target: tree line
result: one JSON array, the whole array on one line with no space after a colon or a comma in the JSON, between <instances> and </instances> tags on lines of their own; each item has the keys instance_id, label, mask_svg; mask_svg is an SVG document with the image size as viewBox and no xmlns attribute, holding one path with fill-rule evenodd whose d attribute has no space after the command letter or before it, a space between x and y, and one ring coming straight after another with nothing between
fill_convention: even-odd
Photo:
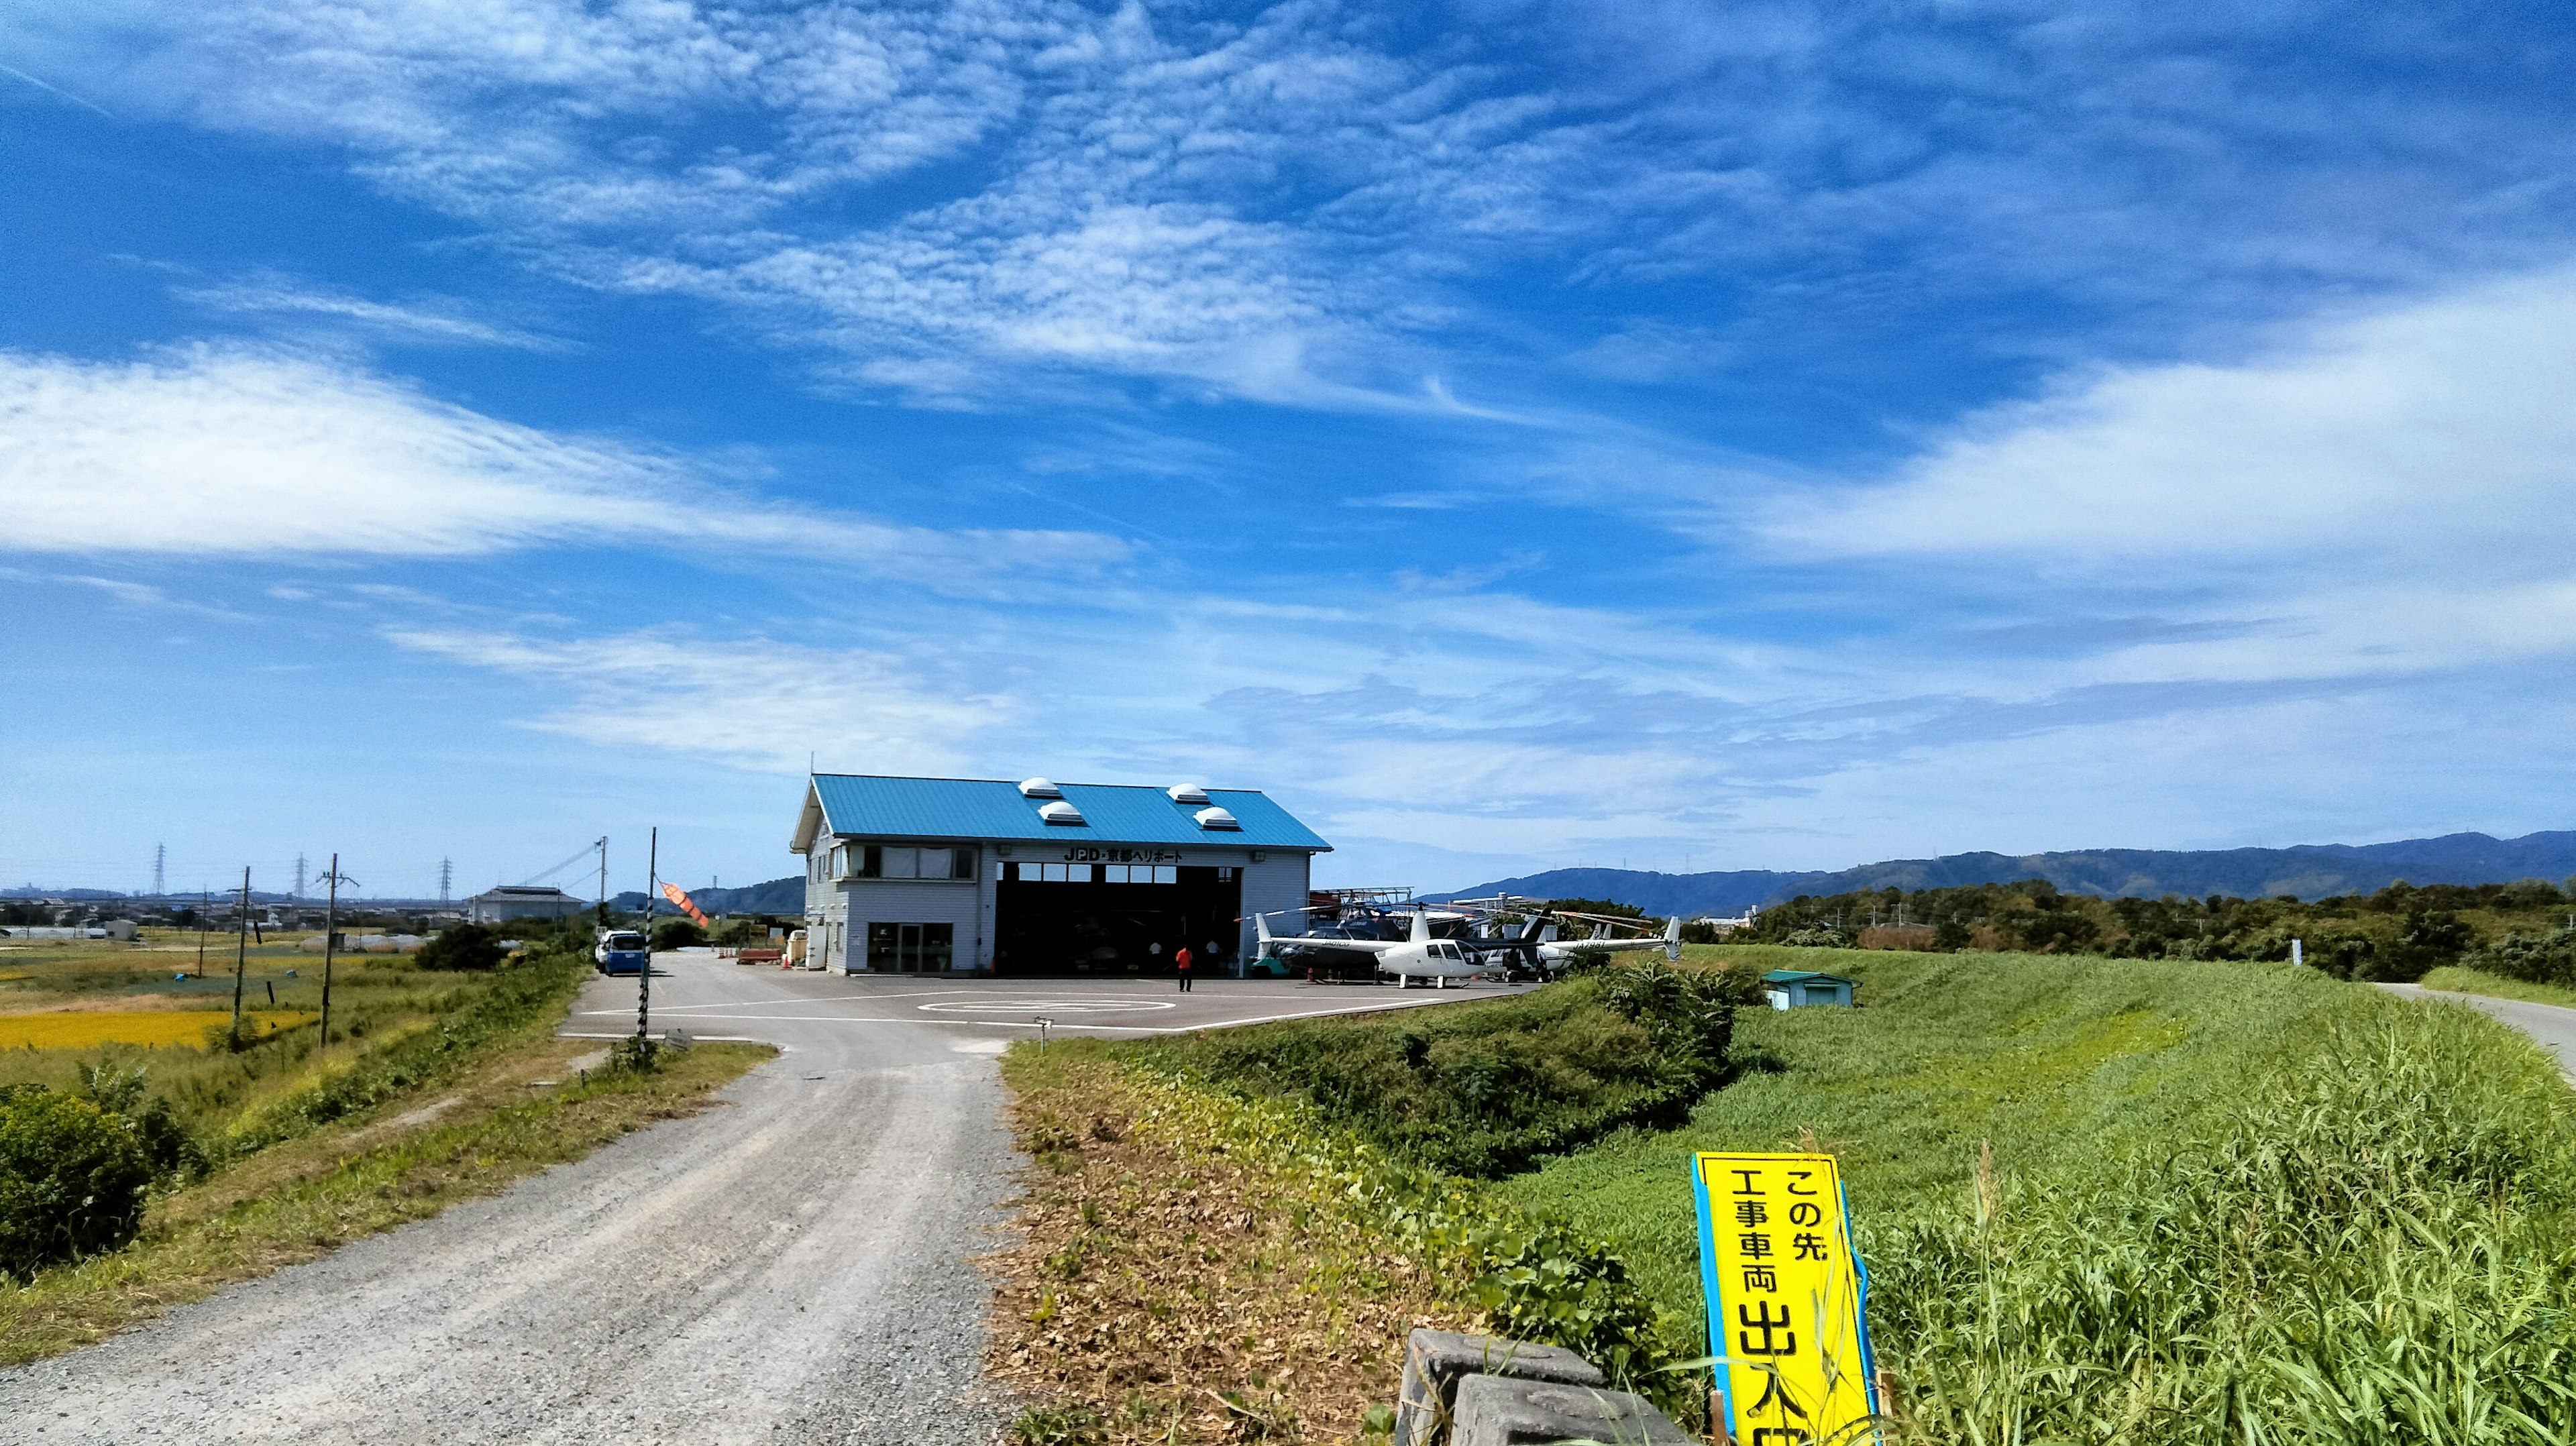
<instances>
[{"instance_id":1,"label":"tree line","mask_svg":"<svg viewBox=\"0 0 2576 1446\"><path fill-rule=\"evenodd\" d=\"M2105 954L2113 957L2286 961L2297 939L2307 964L2351 980L2410 982L2441 965L2461 964L2538 982L2576 985L2576 876L2561 886L2534 878L2506 884L2416 886L2401 880L2373 893L2304 901L2296 897L2108 898L2065 892L2043 879L1908 891L1892 888L1796 898L1766 910L1728 940L1810 946Z\"/></svg>"}]
</instances>

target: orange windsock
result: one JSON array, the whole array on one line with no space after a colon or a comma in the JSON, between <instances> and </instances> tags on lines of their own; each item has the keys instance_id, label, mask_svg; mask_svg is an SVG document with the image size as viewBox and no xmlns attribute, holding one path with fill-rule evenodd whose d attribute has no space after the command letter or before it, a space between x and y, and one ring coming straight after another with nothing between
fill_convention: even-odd
<instances>
[{"instance_id":1,"label":"orange windsock","mask_svg":"<svg viewBox=\"0 0 2576 1446\"><path fill-rule=\"evenodd\" d=\"M709 925L709 919L686 892L673 883L665 882L662 886L663 893L673 904L688 914L702 927Z\"/></svg>"}]
</instances>

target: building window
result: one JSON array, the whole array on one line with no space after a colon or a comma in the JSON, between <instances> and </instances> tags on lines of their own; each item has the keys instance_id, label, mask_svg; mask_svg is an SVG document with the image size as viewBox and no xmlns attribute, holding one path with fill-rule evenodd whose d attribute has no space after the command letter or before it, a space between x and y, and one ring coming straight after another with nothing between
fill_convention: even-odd
<instances>
[{"instance_id":1,"label":"building window","mask_svg":"<svg viewBox=\"0 0 2576 1446\"><path fill-rule=\"evenodd\" d=\"M834 874L838 878L884 879L973 879L975 875L975 850L970 847L929 846L843 845L834 851Z\"/></svg>"},{"instance_id":2,"label":"building window","mask_svg":"<svg viewBox=\"0 0 2576 1446\"><path fill-rule=\"evenodd\" d=\"M1133 865L1102 865L1103 883L1172 884L1177 882L1177 868L1173 866Z\"/></svg>"},{"instance_id":3,"label":"building window","mask_svg":"<svg viewBox=\"0 0 2576 1446\"><path fill-rule=\"evenodd\" d=\"M872 972L941 972L951 969L954 925L946 923L870 923L867 927L867 968Z\"/></svg>"}]
</instances>

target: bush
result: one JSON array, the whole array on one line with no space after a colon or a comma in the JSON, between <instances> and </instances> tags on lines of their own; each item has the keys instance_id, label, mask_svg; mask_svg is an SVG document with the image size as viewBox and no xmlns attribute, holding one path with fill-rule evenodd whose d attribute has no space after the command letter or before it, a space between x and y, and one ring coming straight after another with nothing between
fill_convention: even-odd
<instances>
[{"instance_id":1,"label":"bush","mask_svg":"<svg viewBox=\"0 0 2576 1446\"><path fill-rule=\"evenodd\" d=\"M81 1096L128 1123L145 1155L156 1183L188 1182L202 1174L209 1163L203 1150L177 1118L166 1099L148 1092L149 1070L140 1066L122 1070L102 1064L82 1066Z\"/></svg>"},{"instance_id":2,"label":"bush","mask_svg":"<svg viewBox=\"0 0 2576 1446\"><path fill-rule=\"evenodd\" d=\"M154 1166L128 1122L90 1101L30 1084L0 1090L0 1272L24 1280L46 1265L115 1248L133 1237L140 1225Z\"/></svg>"},{"instance_id":3,"label":"bush","mask_svg":"<svg viewBox=\"0 0 2576 1446\"><path fill-rule=\"evenodd\" d=\"M2498 976L2545 984L2576 987L2576 929L2561 928L2537 937L2513 933L2483 948L2467 952L2459 958L2459 964Z\"/></svg>"},{"instance_id":4,"label":"bush","mask_svg":"<svg viewBox=\"0 0 2576 1446\"><path fill-rule=\"evenodd\" d=\"M1854 947L1851 938L1835 928L1819 925L1799 929L1787 935L1778 942L1789 947L1840 948Z\"/></svg>"},{"instance_id":5,"label":"bush","mask_svg":"<svg viewBox=\"0 0 2576 1446\"><path fill-rule=\"evenodd\" d=\"M656 950L666 951L702 945L707 941L706 932L691 919L681 918L662 921L655 926L652 935L652 947Z\"/></svg>"},{"instance_id":6,"label":"bush","mask_svg":"<svg viewBox=\"0 0 2576 1446\"><path fill-rule=\"evenodd\" d=\"M490 927L476 924L464 924L450 927L433 936L415 957L418 967L429 970L482 971L497 967L505 956L498 932Z\"/></svg>"},{"instance_id":7,"label":"bush","mask_svg":"<svg viewBox=\"0 0 2576 1446\"><path fill-rule=\"evenodd\" d=\"M1747 996L1747 985L1735 974L1671 970L1659 961L1642 967L1605 969L1517 998L1392 1019L1318 1021L1190 1037L1154 1047L1150 1053L1205 1080L1248 1094L1301 1098L1409 1160L1453 1173L1490 1178L1522 1170L1541 1155L1568 1151L1621 1127L1675 1125L1725 1074L1735 1006Z\"/></svg>"}]
</instances>

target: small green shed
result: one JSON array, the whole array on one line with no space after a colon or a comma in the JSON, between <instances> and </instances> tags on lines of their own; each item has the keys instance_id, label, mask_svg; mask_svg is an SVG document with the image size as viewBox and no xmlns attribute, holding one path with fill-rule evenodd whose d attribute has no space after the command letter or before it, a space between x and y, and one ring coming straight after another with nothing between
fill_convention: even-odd
<instances>
[{"instance_id":1,"label":"small green shed","mask_svg":"<svg viewBox=\"0 0 2576 1446\"><path fill-rule=\"evenodd\" d=\"M1835 1005L1848 1007L1853 1004L1857 980L1815 971L1775 970L1764 975L1763 985L1768 1002L1775 1010L1810 1005Z\"/></svg>"}]
</instances>

